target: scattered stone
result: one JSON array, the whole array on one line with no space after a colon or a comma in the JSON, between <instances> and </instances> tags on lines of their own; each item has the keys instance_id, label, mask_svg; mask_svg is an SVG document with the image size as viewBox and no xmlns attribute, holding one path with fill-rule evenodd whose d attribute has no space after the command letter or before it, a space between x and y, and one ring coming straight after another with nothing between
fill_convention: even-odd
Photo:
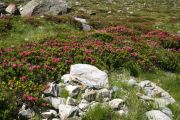
<instances>
[{"instance_id":1,"label":"scattered stone","mask_svg":"<svg viewBox=\"0 0 180 120\"><path fill-rule=\"evenodd\" d=\"M130 79L128 82L128 85L131 86L135 86L137 83L138 82L134 79Z\"/></svg>"},{"instance_id":2,"label":"scattered stone","mask_svg":"<svg viewBox=\"0 0 180 120\"><path fill-rule=\"evenodd\" d=\"M30 119L35 116L35 112L31 109L30 108L26 109L26 104L23 104L23 105L19 111L18 116L19 119Z\"/></svg>"},{"instance_id":3,"label":"scattered stone","mask_svg":"<svg viewBox=\"0 0 180 120\"><path fill-rule=\"evenodd\" d=\"M120 90L119 87L115 86L112 87L112 92L116 92Z\"/></svg>"},{"instance_id":4,"label":"scattered stone","mask_svg":"<svg viewBox=\"0 0 180 120\"><path fill-rule=\"evenodd\" d=\"M76 100L70 97L68 97L66 103L66 105L69 105L76 106L77 102L76 104Z\"/></svg>"},{"instance_id":5,"label":"scattered stone","mask_svg":"<svg viewBox=\"0 0 180 120\"><path fill-rule=\"evenodd\" d=\"M65 88L68 92L70 96L70 97L74 97L78 95L80 91L80 86L75 85L77 86L70 85L66 85L68 86L65 86Z\"/></svg>"},{"instance_id":6,"label":"scattered stone","mask_svg":"<svg viewBox=\"0 0 180 120\"><path fill-rule=\"evenodd\" d=\"M111 97L111 92L107 89L106 88L99 90L97 93L97 99L101 99L105 102L109 101Z\"/></svg>"},{"instance_id":7,"label":"scattered stone","mask_svg":"<svg viewBox=\"0 0 180 120\"><path fill-rule=\"evenodd\" d=\"M154 101L154 99L148 96L144 95L140 93L135 94L140 98L146 101Z\"/></svg>"},{"instance_id":8,"label":"scattered stone","mask_svg":"<svg viewBox=\"0 0 180 120\"><path fill-rule=\"evenodd\" d=\"M90 31L92 28L89 24L88 26L86 19L74 17L76 18L74 18L77 22L78 20L81 24L82 30L86 31Z\"/></svg>"},{"instance_id":9,"label":"scattered stone","mask_svg":"<svg viewBox=\"0 0 180 120\"><path fill-rule=\"evenodd\" d=\"M125 115L126 114L124 110L119 110L118 113L120 116Z\"/></svg>"},{"instance_id":10,"label":"scattered stone","mask_svg":"<svg viewBox=\"0 0 180 120\"><path fill-rule=\"evenodd\" d=\"M10 14L13 15L18 15L19 14L19 10L17 8L15 4L9 4L5 11Z\"/></svg>"},{"instance_id":11,"label":"scattered stone","mask_svg":"<svg viewBox=\"0 0 180 120\"><path fill-rule=\"evenodd\" d=\"M60 104L66 104L66 99L65 98L55 97L48 97L44 98L46 101L50 102L52 106L56 109L58 109Z\"/></svg>"},{"instance_id":12,"label":"scattered stone","mask_svg":"<svg viewBox=\"0 0 180 120\"><path fill-rule=\"evenodd\" d=\"M124 100L120 99L116 98L118 99L114 99L109 102L109 106L114 109L118 110L122 108L124 105Z\"/></svg>"},{"instance_id":13,"label":"scattered stone","mask_svg":"<svg viewBox=\"0 0 180 120\"><path fill-rule=\"evenodd\" d=\"M157 105L159 106L157 107L162 107L160 108L168 106L168 105L172 103L170 101L163 98L155 98L154 101L156 104Z\"/></svg>"},{"instance_id":14,"label":"scattered stone","mask_svg":"<svg viewBox=\"0 0 180 120\"><path fill-rule=\"evenodd\" d=\"M71 66L70 73L72 80L80 82L81 84L90 88L101 88L105 87L105 88L109 87L108 80L108 78L107 73L104 72L100 70L94 66L87 64L76 64Z\"/></svg>"},{"instance_id":15,"label":"scattered stone","mask_svg":"<svg viewBox=\"0 0 180 120\"><path fill-rule=\"evenodd\" d=\"M83 98L78 106L82 111L84 111L88 108L90 104L87 100L84 99Z\"/></svg>"},{"instance_id":16,"label":"scattered stone","mask_svg":"<svg viewBox=\"0 0 180 120\"><path fill-rule=\"evenodd\" d=\"M75 17L74 19L77 21L78 21L85 24L87 23L86 19L80 18Z\"/></svg>"},{"instance_id":17,"label":"scattered stone","mask_svg":"<svg viewBox=\"0 0 180 120\"><path fill-rule=\"evenodd\" d=\"M57 112L54 110L48 110L47 112L43 112L42 114L43 118L50 119L55 118L53 117L57 117Z\"/></svg>"},{"instance_id":18,"label":"scattered stone","mask_svg":"<svg viewBox=\"0 0 180 120\"><path fill-rule=\"evenodd\" d=\"M159 110L152 110L147 112L146 111L146 115L149 120L171 120L171 118L169 117L164 113Z\"/></svg>"},{"instance_id":19,"label":"scattered stone","mask_svg":"<svg viewBox=\"0 0 180 120\"><path fill-rule=\"evenodd\" d=\"M7 6L6 7L5 3L0 2L0 16L2 16L6 14L6 11L5 10Z\"/></svg>"},{"instance_id":20,"label":"scattered stone","mask_svg":"<svg viewBox=\"0 0 180 120\"><path fill-rule=\"evenodd\" d=\"M61 120L65 120L69 117L77 116L79 111L77 107L72 106L68 105L64 105L63 104L59 105L59 112Z\"/></svg>"},{"instance_id":21,"label":"scattered stone","mask_svg":"<svg viewBox=\"0 0 180 120\"><path fill-rule=\"evenodd\" d=\"M49 82L46 87L45 91L44 92L45 96L49 96L58 97L60 90L60 86L58 84L52 83Z\"/></svg>"},{"instance_id":22,"label":"scattered stone","mask_svg":"<svg viewBox=\"0 0 180 120\"><path fill-rule=\"evenodd\" d=\"M67 12L69 7L68 6L67 2L63 0L32 0L30 1L25 5L22 7L20 12L22 16L25 16L40 15L46 14L51 15L57 15L62 14Z\"/></svg>"},{"instance_id":23,"label":"scattered stone","mask_svg":"<svg viewBox=\"0 0 180 120\"><path fill-rule=\"evenodd\" d=\"M110 14L113 12L111 11L106 12L109 14Z\"/></svg>"},{"instance_id":24,"label":"scattered stone","mask_svg":"<svg viewBox=\"0 0 180 120\"><path fill-rule=\"evenodd\" d=\"M82 98L88 101L89 102L94 101L96 98L96 91L92 90L87 92L86 91L83 95L82 93Z\"/></svg>"},{"instance_id":25,"label":"scattered stone","mask_svg":"<svg viewBox=\"0 0 180 120\"><path fill-rule=\"evenodd\" d=\"M91 26L87 24L82 24L82 28L84 31L88 31L92 30L92 26Z\"/></svg>"},{"instance_id":26,"label":"scattered stone","mask_svg":"<svg viewBox=\"0 0 180 120\"><path fill-rule=\"evenodd\" d=\"M171 110L168 108L166 107L161 110L161 111L171 118L172 119L173 118L173 114Z\"/></svg>"},{"instance_id":27,"label":"scattered stone","mask_svg":"<svg viewBox=\"0 0 180 120\"><path fill-rule=\"evenodd\" d=\"M61 79L62 79L64 83L69 83L71 81L71 77L70 74L66 74L62 76Z\"/></svg>"},{"instance_id":28,"label":"scattered stone","mask_svg":"<svg viewBox=\"0 0 180 120\"><path fill-rule=\"evenodd\" d=\"M156 97L163 99L167 102L166 103L172 104L176 102L175 99L171 96L170 95L170 94L158 86L154 83L148 80L144 80L146 81L143 81L138 84L139 86L140 87L145 91L146 95L153 98Z\"/></svg>"}]
</instances>

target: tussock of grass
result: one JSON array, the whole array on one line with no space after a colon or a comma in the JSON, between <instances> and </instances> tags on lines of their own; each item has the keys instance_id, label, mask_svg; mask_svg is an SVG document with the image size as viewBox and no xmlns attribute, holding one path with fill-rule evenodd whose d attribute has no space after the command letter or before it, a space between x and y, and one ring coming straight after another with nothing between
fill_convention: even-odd
<instances>
[{"instance_id":1,"label":"tussock of grass","mask_svg":"<svg viewBox=\"0 0 180 120\"><path fill-rule=\"evenodd\" d=\"M157 109L159 109L154 104L150 102L146 103L140 100L136 95L136 93L141 92L141 90L134 87L128 86L126 82L122 82L125 80L129 80L130 78L130 73L126 70L120 70L122 71L118 71L110 73L110 78L109 78L111 86L116 86L120 88L120 90L114 94L113 95L114 98L120 98L125 99L126 102L125 102L128 107L129 111L127 116L121 116L120 118L123 120L146 120L145 113L146 112L150 110ZM179 104L180 106L180 97L179 99L180 93L176 91L178 91L180 83L180 78L179 74L171 73L169 73L157 70L158 71L156 71L152 73L140 73L138 79L137 77L137 81L148 80L150 80L156 83L157 83L157 85L161 87L165 90L167 91L176 99L177 103L169 106L169 108L173 111L174 117L175 120L178 120L180 117L179 112L180 114Z\"/></svg>"},{"instance_id":2,"label":"tussock of grass","mask_svg":"<svg viewBox=\"0 0 180 120\"><path fill-rule=\"evenodd\" d=\"M86 112L85 116L83 116L82 120L119 120L119 118L118 114L113 111L109 106L103 106L99 104L95 106L94 107L89 109L87 113Z\"/></svg>"}]
</instances>

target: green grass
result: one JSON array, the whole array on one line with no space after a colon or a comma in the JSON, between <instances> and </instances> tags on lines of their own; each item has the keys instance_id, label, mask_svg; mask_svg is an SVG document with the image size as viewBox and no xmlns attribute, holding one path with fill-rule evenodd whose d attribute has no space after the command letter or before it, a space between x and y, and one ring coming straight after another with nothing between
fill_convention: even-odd
<instances>
[{"instance_id":1,"label":"green grass","mask_svg":"<svg viewBox=\"0 0 180 120\"><path fill-rule=\"evenodd\" d=\"M117 86L120 88L119 92L118 92L113 95L115 98L119 97L126 100L125 103L127 104L129 111L128 115L126 116L121 117L122 119L123 120L146 120L145 115L144 113L148 111L153 109L157 109L157 107L152 103L145 103L141 101L140 100L136 95L136 93L141 92L143 92L135 87L128 86L125 82L122 81L130 79L130 73L126 70L120 70L122 71L112 72L110 75L109 79L111 86ZM157 85L161 87L168 92L175 98L176 102L177 103L169 106L172 110L174 115L174 119L177 120L180 118L180 114L179 116L180 111L179 107L180 103L180 98L179 100L180 93L176 91L179 91L179 87L180 83L179 74L163 72L164 71L158 71L158 70L152 73L140 73L139 77L137 79L139 82L143 80L149 80L153 82L157 83Z\"/></svg>"},{"instance_id":2,"label":"green grass","mask_svg":"<svg viewBox=\"0 0 180 120\"><path fill-rule=\"evenodd\" d=\"M4 47L17 46L21 45L22 43L34 41L35 42L47 40L52 39L56 39L67 40L67 39L72 37L74 39L78 38L81 39L80 37L83 37L84 32L83 31L79 31L77 27L76 29L72 24L68 23L57 23L54 21L50 21L46 19L38 17L29 18L15 17L9 17L11 18L0 19L0 21L5 21L1 23L4 25L4 22L11 26L8 30L7 26L6 28L7 24L3 30L4 32L5 30L5 34L0 34L0 47ZM71 37L68 36L72 35L71 36Z\"/></svg>"},{"instance_id":3,"label":"green grass","mask_svg":"<svg viewBox=\"0 0 180 120\"><path fill-rule=\"evenodd\" d=\"M72 8L71 12L63 16L77 16L85 18L89 21L89 24L96 28L103 28L108 26L121 25L125 25L133 28L139 26L143 26L144 29L160 29L171 32L171 33L175 34L179 31L180 25L180 19L179 15L180 11L178 8L180 7L180 3L178 0L174 1L170 0L161 0L157 1L147 0L139 0L135 2L129 1L131 0L121 1L116 0L112 3L107 3L106 1L94 0L86 1L82 1L78 2L82 5L75 5L76 0L69 1L69 3ZM0 34L0 47L16 46L22 43L29 41L41 41L47 39L56 39L60 38L63 39L67 39L67 37L72 35L76 37L79 36L83 36L84 33L81 31L78 32L76 28L71 24L62 22L53 21L53 19L49 20L40 17L30 18L12 17L10 21L11 28L5 31L6 35L2 37ZM94 15L89 15L87 11L91 11L97 13ZM2 0L8 2L15 2L15 0ZM0 21L5 21L10 19L0 19ZM80 10L83 8L85 11ZM131 11L134 14L130 14ZM109 10L111 13L109 14ZM55 19L56 21L56 16Z\"/></svg>"},{"instance_id":4,"label":"green grass","mask_svg":"<svg viewBox=\"0 0 180 120\"><path fill-rule=\"evenodd\" d=\"M87 113L86 112L85 116L83 116L82 120L119 120L119 115L112 110L109 106L103 106L99 104L95 106L94 107L89 109Z\"/></svg>"},{"instance_id":5,"label":"green grass","mask_svg":"<svg viewBox=\"0 0 180 120\"><path fill-rule=\"evenodd\" d=\"M63 87L60 91L60 97L65 98L67 98L69 95L68 91L64 88Z\"/></svg>"}]
</instances>

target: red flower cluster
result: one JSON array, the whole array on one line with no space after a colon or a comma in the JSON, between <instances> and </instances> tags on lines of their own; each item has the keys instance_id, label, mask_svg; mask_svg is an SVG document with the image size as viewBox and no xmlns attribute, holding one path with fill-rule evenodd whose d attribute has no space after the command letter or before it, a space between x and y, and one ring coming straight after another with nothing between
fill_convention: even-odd
<instances>
[{"instance_id":1,"label":"red flower cluster","mask_svg":"<svg viewBox=\"0 0 180 120\"><path fill-rule=\"evenodd\" d=\"M24 98L29 101L34 102L37 100L39 99L32 96L26 95L24 95Z\"/></svg>"}]
</instances>

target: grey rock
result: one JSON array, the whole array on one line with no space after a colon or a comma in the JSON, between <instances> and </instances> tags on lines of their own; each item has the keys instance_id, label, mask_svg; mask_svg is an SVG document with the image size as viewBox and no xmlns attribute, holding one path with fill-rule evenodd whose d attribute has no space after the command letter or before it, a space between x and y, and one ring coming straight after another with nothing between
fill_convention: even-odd
<instances>
[{"instance_id":1,"label":"grey rock","mask_svg":"<svg viewBox=\"0 0 180 120\"><path fill-rule=\"evenodd\" d=\"M90 88L95 88L99 89L100 88L109 87L108 78L108 77L107 73L104 72L100 70L94 66L87 64L74 64L76 65L71 65L70 72L71 77L73 81L76 81L80 83L84 86L86 86Z\"/></svg>"},{"instance_id":2,"label":"grey rock","mask_svg":"<svg viewBox=\"0 0 180 120\"><path fill-rule=\"evenodd\" d=\"M120 90L120 88L116 86L113 86L112 88L112 92L116 92Z\"/></svg>"},{"instance_id":3,"label":"grey rock","mask_svg":"<svg viewBox=\"0 0 180 120\"><path fill-rule=\"evenodd\" d=\"M92 26L91 26L87 24L82 23L84 24L82 24L82 29L85 31L89 31L93 29Z\"/></svg>"},{"instance_id":4,"label":"grey rock","mask_svg":"<svg viewBox=\"0 0 180 120\"><path fill-rule=\"evenodd\" d=\"M168 106L168 105L172 103L167 99L161 98L155 98L154 101L158 107L162 107L160 108Z\"/></svg>"},{"instance_id":5,"label":"grey rock","mask_svg":"<svg viewBox=\"0 0 180 120\"><path fill-rule=\"evenodd\" d=\"M92 90L87 92L86 91L83 95L82 93L82 98L88 101L89 102L94 101L96 98L96 91Z\"/></svg>"},{"instance_id":6,"label":"grey rock","mask_svg":"<svg viewBox=\"0 0 180 120\"><path fill-rule=\"evenodd\" d=\"M78 107L76 107L69 105L65 105L61 104L60 106L59 104L59 112L61 120L65 120L69 117L77 116L79 112L79 111Z\"/></svg>"},{"instance_id":7,"label":"grey rock","mask_svg":"<svg viewBox=\"0 0 180 120\"><path fill-rule=\"evenodd\" d=\"M137 83L138 82L134 79L130 79L129 81L128 79L128 85L131 86L135 86Z\"/></svg>"},{"instance_id":8,"label":"grey rock","mask_svg":"<svg viewBox=\"0 0 180 120\"><path fill-rule=\"evenodd\" d=\"M159 100L164 101L164 106L166 102L167 106L168 104L172 104L176 102L174 98L167 92L158 86L154 83L148 80L144 80L146 81L143 81L138 84L140 88L142 88L145 92L146 95L150 97L155 98L157 97L161 99L156 99L157 103Z\"/></svg>"},{"instance_id":9,"label":"grey rock","mask_svg":"<svg viewBox=\"0 0 180 120\"><path fill-rule=\"evenodd\" d=\"M161 110L161 111L171 118L172 119L173 118L173 114L171 110L172 109L170 109L166 107Z\"/></svg>"},{"instance_id":10,"label":"grey rock","mask_svg":"<svg viewBox=\"0 0 180 120\"><path fill-rule=\"evenodd\" d=\"M87 23L86 19L76 17L74 18L77 22L78 21L84 24L88 24Z\"/></svg>"},{"instance_id":11,"label":"grey rock","mask_svg":"<svg viewBox=\"0 0 180 120\"><path fill-rule=\"evenodd\" d=\"M140 98L146 101L154 101L154 99L153 98L140 93L135 94Z\"/></svg>"},{"instance_id":12,"label":"grey rock","mask_svg":"<svg viewBox=\"0 0 180 120\"><path fill-rule=\"evenodd\" d=\"M18 116L19 119L30 119L35 116L35 112L31 109L30 108L26 109L26 104L23 104L23 105L19 111Z\"/></svg>"},{"instance_id":13,"label":"grey rock","mask_svg":"<svg viewBox=\"0 0 180 120\"><path fill-rule=\"evenodd\" d=\"M69 83L71 81L71 77L70 74L66 74L62 76L61 79L62 79L64 83Z\"/></svg>"},{"instance_id":14,"label":"grey rock","mask_svg":"<svg viewBox=\"0 0 180 120\"><path fill-rule=\"evenodd\" d=\"M81 25L81 26L84 31L90 31L92 28L90 25L89 26L86 20L86 19L75 17L74 19L82 24Z\"/></svg>"},{"instance_id":15,"label":"grey rock","mask_svg":"<svg viewBox=\"0 0 180 120\"><path fill-rule=\"evenodd\" d=\"M120 99L116 98L118 99L114 99L110 101L109 102L109 106L113 109L117 110L121 109L124 105L124 100Z\"/></svg>"},{"instance_id":16,"label":"grey rock","mask_svg":"<svg viewBox=\"0 0 180 120\"><path fill-rule=\"evenodd\" d=\"M118 113L120 116L125 115L126 114L124 110L119 110Z\"/></svg>"},{"instance_id":17,"label":"grey rock","mask_svg":"<svg viewBox=\"0 0 180 120\"><path fill-rule=\"evenodd\" d=\"M59 85L52 82L51 84L50 81L47 85L47 87L44 92L45 96L51 96L58 97L59 95L60 90L60 86Z\"/></svg>"},{"instance_id":18,"label":"grey rock","mask_svg":"<svg viewBox=\"0 0 180 120\"><path fill-rule=\"evenodd\" d=\"M84 111L88 108L90 104L87 100L84 99L83 98L78 106L82 111Z\"/></svg>"},{"instance_id":19,"label":"grey rock","mask_svg":"<svg viewBox=\"0 0 180 120\"><path fill-rule=\"evenodd\" d=\"M68 92L71 97L74 97L78 95L81 89L81 87L77 85L76 86L72 85L69 85L65 86L65 88Z\"/></svg>"},{"instance_id":20,"label":"grey rock","mask_svg":"<svg viewBox=\"0 0 180 120\"><path fill-rule=\"evenodd\" d=\"M76 100L70 97L68 97L66 103L66 105L69 105L76 106L77 103Z\"/></svg>"},{"instance_id":21,"label":"grey rock","mask_svg":"<svg viewBox=\"0 0 180 120\"><path fill-rule=\"evenodd\" d=\"M54 110L49 110L45 112L43 112L41 113L43 117L44 118L49 119L53 119L51 118L57 117L57 112Z\"/></svg>"},{"instance_id":22,"label":"grey rock","mask_svg":"<svg viewBox=\"0 0 180 120\"><path fill-rule=\"evenodd\" d=\"M25 16L40 15L46 14L51 15L57 15L62 14L67 12L69 7L68 8L68 3L67 5L66 1L62 0L32 0L30 1L25 5L21 8L20 12L22 16Z\"/></svg>"},{"instance_id":23,"label":"grey rock","mask_svg":"<svg viewBox=\"0 0 180 120\"><path fill-rule=\"evenodd\" d=\"M18 15L19 14L19 10L17 8L15 4L10 4L6 7L5 11L10 14L13 15Z\"/></svg>"},{"instance_id":24,"label":"grey rock","mask_svg":"<svg viewBox=\"0 0 180 120\"><path fill-rule=\"evenodd\" d=\"M98 90L97 93L97 99L102 99L103 101L107 101L111 99L111 93L108 89L104 88L105 89Z\"/></svg>"},{"instance_id":25,"label":"grey rock","mask_svg":"<svg viewBox=\"0 0 180 120\"><path fill-rule=\"evenodd\" d=\"M52 106L56 109L58 109L60 104L66 104L66 99L65 98L55 97L47 97L43 99L51 103Z\"/></svg>"},{"instance_id":26,"label":"grey rock","mask_svg":"<svg viewBox=\"0 0 180 120\"><path fill-rule=\"evenodd\" d=\"M152 110L147 112L146 111L146 115L149 120L173 120L171 118L167 116L167 115L159 110Z\"/></svg>"}]
</instances>

